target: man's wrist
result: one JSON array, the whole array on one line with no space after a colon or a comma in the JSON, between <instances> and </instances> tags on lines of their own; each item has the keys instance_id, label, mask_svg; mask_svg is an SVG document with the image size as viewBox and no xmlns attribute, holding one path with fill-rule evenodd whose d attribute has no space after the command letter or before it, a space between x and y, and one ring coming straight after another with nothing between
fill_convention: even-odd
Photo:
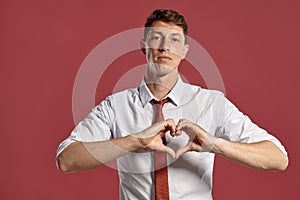
<instances>
[{"instance_id":1,"label":"man's wrist","mask_svg":"<svg viewBox=\"0 0 300 200\"><path fill-rule=\"evenodd\" d=\"M130 139L129 140L130 144L132 144L133 151L141 149L144 149L145 147L145 146L142 141L141 137L137 134L134 134L126 136Z\"/></svg>"},{"instance_id":2,"label":"man's wrist","mask_svg":"<svg viewBox=\"0 0 300 200\"><path fill-rule=\"evenodd\" d=\"M207 134L204 141L202 145L204 151L207 152L216 153L219 148L218 145L219 141L220 143L221 138L218 138L213 136L208 133Z\"/></svg>"},{"instance_id":3,"label":"man's wrist","mask_svg":"<svg viewBox=\"0 0 300 200\"><path fill-rule=\"evenodd\" d=\"M227 141L221 138L214 137L214 143L211 147L211 148L210 152L216 154L222 154L222 146L224 142L225 142Z\"/></svg>"}]
</instances>

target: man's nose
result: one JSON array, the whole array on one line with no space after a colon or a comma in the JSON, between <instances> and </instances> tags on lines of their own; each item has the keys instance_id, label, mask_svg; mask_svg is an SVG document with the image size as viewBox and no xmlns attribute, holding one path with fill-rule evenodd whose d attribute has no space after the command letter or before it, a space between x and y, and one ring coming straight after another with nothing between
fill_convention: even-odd
<instances>
[{"instance_id":1,"label":"man's nose","mask_svg":"<svg viewBox=\"0 0 300 200\"><path fill-rule=\"evenodd\" d=\"M158 50L162 52L165 51L170 51L170 43L168 39L164 38L161 42Z\"/></svg>"}]
</instances>

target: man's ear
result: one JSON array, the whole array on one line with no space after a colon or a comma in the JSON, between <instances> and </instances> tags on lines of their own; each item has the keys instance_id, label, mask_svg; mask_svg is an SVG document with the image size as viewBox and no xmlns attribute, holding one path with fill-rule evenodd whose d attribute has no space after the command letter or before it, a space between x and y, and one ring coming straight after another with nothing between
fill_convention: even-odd
<instances>
[{"instance_id":1,"label":"man's ear","mask_svg":"<svg viewBox=\"0 0 300 200\"><path fill-rule=\"evenodd\" d=\"M143 38L140 42L140 46L141 50L145 55L146 53L145 41Z\"/></svg>"}]
</instances>

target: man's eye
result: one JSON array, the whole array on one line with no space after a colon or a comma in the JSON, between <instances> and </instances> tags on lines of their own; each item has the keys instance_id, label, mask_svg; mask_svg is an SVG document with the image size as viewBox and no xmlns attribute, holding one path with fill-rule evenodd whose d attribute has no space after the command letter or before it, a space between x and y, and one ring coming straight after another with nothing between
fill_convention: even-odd
<instances>
[{"instance_id":1,"label":"man's eye","mask_svg":"<svg viewBox=\"0 0 300 200\"><path fill-rule=\"evenodd\" d=\"M176 42L180 42L180 40L176 38L171 38L171 41Z\"/></svg>"},{"instance_id":2,"label":"man's eye","mask_svg":"<svg viewBox=\"0 0 300 200\"><path fill-rule=\"evenodd\" d=\"M150 39L155 40L161 40L161 37L157 36L154 36Z\"/></svg>"}]
</instances>

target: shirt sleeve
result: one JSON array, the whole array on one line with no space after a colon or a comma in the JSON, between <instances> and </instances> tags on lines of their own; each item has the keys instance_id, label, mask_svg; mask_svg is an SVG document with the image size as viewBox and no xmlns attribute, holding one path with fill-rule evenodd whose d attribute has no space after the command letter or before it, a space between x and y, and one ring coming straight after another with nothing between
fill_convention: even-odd
<instances>
[{"instance_id":1,"label":"shirt sleeve","mask_svg":"<svg viewBox=\"0 0 300 200\"><path fill-rule=\"evenodd\" d=\"M108 140L112 138L111 130L113 119L113 113L111 105L111 101L108 97L107 99L103 101L98 105L92 109L92 111L88 114L86 118L77 125L71 133L70 136L60 143L57 150L56 157L68 146L73 143L77 141L85 142L100 141Z\"/></svg>"},{"instance_id":2,"label":"shirt sleeve","mask_svg":"<svg viewBox=\"0 0 300 200\"><path fill-rule=\"evenodd\" d=\"M221 132L219 136L226 140L233 141L248 143L253 143L262 141L267 140L273 142L286 156L287 153L284 147L278 139L251 121L251 119L246 115L245 115L234 105L223 95L219 100L221 104L221 109L222 117L220 117L222 120Z\"/></svg>"}]
</instances>

